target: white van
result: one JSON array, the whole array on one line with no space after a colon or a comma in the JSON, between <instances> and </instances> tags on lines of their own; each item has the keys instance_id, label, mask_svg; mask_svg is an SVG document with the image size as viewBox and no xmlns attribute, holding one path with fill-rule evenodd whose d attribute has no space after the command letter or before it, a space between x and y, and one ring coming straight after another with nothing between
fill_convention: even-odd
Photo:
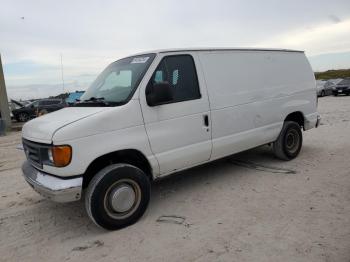
<instances>
[{"instance_id":1,"label":"white van","mask_svg":"<svg viewBox=\"0 0 350 262\"><path fill-rule=\"evenodd\" d=\"M288 50L256 49L216 49L191 49L161 50L139 54L119 60L109 65L96 79L74 107L65 108L30 121L23 126L23 144L27 158L22 168L25 179L37 192L54 201L63 202L79 200L84 192L86 208L91 219L99 226L113 230L135 223L144 213L150 198L150 183L158 178L245 150L273 142L273 150L278 158L289 160L297 157L302 145L302 131L318 126L320 119L317 112L316 84L313 72L303 52Z\"/></svg>"}]
</instances>

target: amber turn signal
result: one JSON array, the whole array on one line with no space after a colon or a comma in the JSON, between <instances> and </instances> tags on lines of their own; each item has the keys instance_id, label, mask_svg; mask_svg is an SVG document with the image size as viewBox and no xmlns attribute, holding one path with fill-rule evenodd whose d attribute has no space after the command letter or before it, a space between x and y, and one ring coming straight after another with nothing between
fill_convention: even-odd
<instances>
[{"instance_id":1,"label":"amber turn signal","mask_svg":"<svg viewBox=\"0 0 350 262\"><path fill-rule=\"evenodd\" d=\"M63 167L67 166L70 162L72 157L72 149L70 146L66 145L62 146L54 146L51 148L52 152L53 162L56 167Z\"/></svg>"}]
</instances>

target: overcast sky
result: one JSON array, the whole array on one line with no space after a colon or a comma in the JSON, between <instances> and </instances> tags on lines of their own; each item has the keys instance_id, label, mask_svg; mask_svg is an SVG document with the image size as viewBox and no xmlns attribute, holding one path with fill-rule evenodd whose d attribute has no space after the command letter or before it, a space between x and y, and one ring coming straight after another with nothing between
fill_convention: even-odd
<instances>
[{"instance_id":1,"label":"overcast sky","mask_svg":"<svg viewBox=\"0 0 350 262\"><path fill-rule=\"evenodd\" d=\"M336 68L350 68L350 0L268 0L222 1L218 0L154 1L128 1L108 0L92 1L84 0L36 1L0 0L0 52L2 56L8 93L11 98L34 98L57 94L62 91L61 60L62 53L65 90L86 89L89 84L106 65L122 57L138 52L160 48L179 47L266 47L300 49L305 51L314 69L318 71Z\"/></svg>"}]
</instances>

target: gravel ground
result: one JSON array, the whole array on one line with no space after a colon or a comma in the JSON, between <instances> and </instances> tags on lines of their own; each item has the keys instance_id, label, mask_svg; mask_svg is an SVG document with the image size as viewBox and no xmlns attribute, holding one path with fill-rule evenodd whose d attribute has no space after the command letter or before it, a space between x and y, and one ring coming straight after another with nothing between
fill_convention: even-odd
<instances>
[{"instance_id":1,"label":"gravel ground","mask_svg":"<svg viewBox=\"0 0 350 262\"><path fill-rule=\"evenodd\" d=\"M204 261L350 261L350 97L327 97L319 100L319 111L322 117L322 126L304 133L304 146L298 158L289 162L280 161L274 158L268 146L258 148L163 179L153 185L151 203L146 213L138 223L122 230L109 232L96 227L87 217L82 202L59 204L47 201L33 191L22 179L20 167L25 155L15 147L20 143L20 133L13 133L0 139L0 261Z\"/></svg>"}]
</instances>

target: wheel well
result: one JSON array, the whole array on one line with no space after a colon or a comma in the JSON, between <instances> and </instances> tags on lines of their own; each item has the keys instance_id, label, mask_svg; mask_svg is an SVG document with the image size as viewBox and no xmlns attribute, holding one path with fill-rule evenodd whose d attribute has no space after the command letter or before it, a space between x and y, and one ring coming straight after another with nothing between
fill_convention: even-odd
<instances>
[{"instance_id":1,"label":"wheel well","mask_svg":"<svg viewBox=\"0 0 350 262\"><path fill-rule=\"evenodd\" d=\"M293 121L299 124L300 127L303 127L304 125L304 117L302 113L298 111L296 112L290 113L285 119L285 121Z\"/></svg>"},{"instance_id":2,"label":"wheel well","mask_svg":"<svg viewBox=\"0 0 350 262\"><path fill-rule=\"evenodd\" d=\"M88 167L86 171L83 176L83 188L86 188L91 180L95 174L103 168L111 164L121 163L125 163L133 165L141 169L147 176L151 181L153 178L152 173L152 169L147 159L140 151L133 149L126 149L128 150L123 150L110 153L99 157L92 162Z\"/></svg>"}]
</instances>

